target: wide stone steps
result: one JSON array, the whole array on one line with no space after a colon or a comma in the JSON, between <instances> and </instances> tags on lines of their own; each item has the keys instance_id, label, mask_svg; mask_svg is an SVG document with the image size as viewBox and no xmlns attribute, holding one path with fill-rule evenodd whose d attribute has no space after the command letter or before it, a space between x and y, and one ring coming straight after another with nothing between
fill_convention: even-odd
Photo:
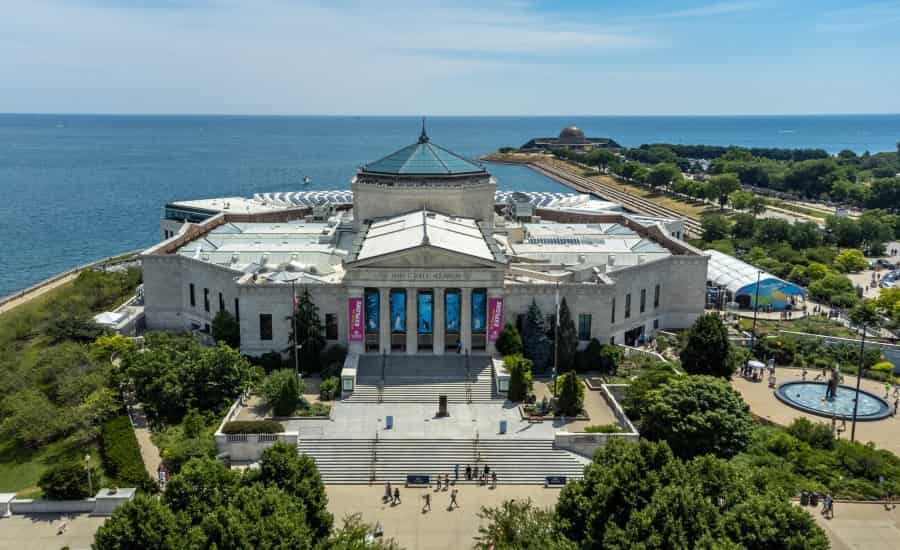
<instances>
[{"instance_id":1,"label":"wide stone steps","mask_svg":"<svg viewBox=\"0 0 900 550\"><path fill-rule=\"evenodd\" d=\"M565 476L571 479L582 478L583 462L567 451L555 449L551 440L535 440L515 438L503 439L482 439L477 442L472 439L412 439L382 438L377 443L373 440L328 439L302 440L298 446L299 452L308 454L317 461L324 483L344 484L367 483L372 479L374 458L374 482L404 483L408 474L438 475L448 474L453 480L455 464L460 468L460 483L465 483L464 474L466 465L478 465L480 470L485 464L498 474L498 484L543 484L546 476Z\"/></svg>"},{"instance_id":2,"label":"wide stone steps","mask_svg":"<svg viewBox=\"0 0 900 550\"><path fill-rule=\"evenodd\" d=\"M440 395L446 395L450 404L464 404L468 402L465 382L445 382L421 381L417 383L409 383L405 384L387 383L382 393L382 402L391 403L430 403L437 404ZM354 392L344 400L353 403L375 403L379 402L378 384L358 382ZM488 379L471 384L471 402L486 402L503 401L500 397L494 393L492 380Z\"/></svg>"}]
</instances>

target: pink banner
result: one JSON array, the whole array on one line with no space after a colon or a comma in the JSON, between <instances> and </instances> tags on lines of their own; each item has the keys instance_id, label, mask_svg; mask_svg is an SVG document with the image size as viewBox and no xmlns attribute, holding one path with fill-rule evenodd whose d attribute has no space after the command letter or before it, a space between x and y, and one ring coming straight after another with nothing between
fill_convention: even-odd
<instances>
[{"instance_id":1,"label":"pink banner","mask_svg":"<svg viewBox=\"0 0 900 550\"><path fill-rule=\"evenodd\" d=\"M359 297L352 297L348 299L349 309L348 321L349 331L349 342L362 342L364 338L363 333L364 329L363 312L363 298Z\"/></svg>"},{"instance_id":2,"label":"pink banner","mask_svg":"<svg viewBox=\"0 0 900 550\"><path fill-rule=\"evenodd\" d=\"M488 338L489 342L495 342L499 337L503 323L503 298L497 297L493 297L488 299Z\"/></svg>"}]
</instances>

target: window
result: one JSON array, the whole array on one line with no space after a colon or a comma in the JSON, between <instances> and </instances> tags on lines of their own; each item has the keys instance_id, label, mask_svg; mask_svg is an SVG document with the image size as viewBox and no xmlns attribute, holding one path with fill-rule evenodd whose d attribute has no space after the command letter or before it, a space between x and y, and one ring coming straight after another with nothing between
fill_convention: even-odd
<instances>
[{"instance_id":1,"label":"window","mask_svg":"<svg viewBox=\"0 0 900 550\"><path fill-rule=\"evenodd\" d=\"M614 344L615 346L615 337L613 336L612 335L609 339L609 345L613 346Z\"/></svg>"},{"instance_id":2,"label":"window","mask_svg":"<svg viewBox=\"0 0 900 550\"><path fill-rule=\"evenodd\" d=\"M272 316L271 314L260 314L259 318L260 340L266 341L270 341L273 339Z\"/></svg>"},{"instance_id":3,"label":"window","mask_svg":"<svg viewBox=\"0 0 900 550\"><path fill-rule=\"evenodd\" d=\"M658 329L659 327L659 321L658 319L654 319L653 326L654 329Z\"/></svg>"},{"instance_id":4,"label":"window","mask_svg":"<svg viewBox=\"0 0 900 550\"><path fill-rule=\"evenodd\" d=\"M210 311L209 290L208 288L204 288L204 308L206 312Z\"/></svg>"},{"instance_id":5,"label":"window","mask_svg":"<svg viewBox=\"0 0 900 550\"><path fill-rule=\"evenodd\" d=\"M625 309L624 316L626 319L630 318L631 310L631 295L629 292L625 297Z\"/></svg>"},{"instance_id":6,"label":"window","mask_svg":"<svg viewBox=\"0 0 900 550\"><path fill-rule=\"evenodd\" d=\"M234 313L235 319L238 323L240 321L240 317L239 300L240 299L236 298L234 300Z\"/></svg>"},{"instance_id":7,"label":"window","mask_svg":"<svg viewBox=\"0 0 900 550\"><path fill-rule=\"evenodd\" d=\"M337 315L333 313L326 313L325 318L325 332L326 340L338 340L338 334Z\"/></svg>"},{"instance_id":8,"label":"window","mask_svg":"<svg viewBox=\"0 0 900 550\"><path fill-rule=\"evenodd\" d=\"M219 307L219 311L224 311L225 309L224 298L222 292L218 293Z\"/></svg>"},{"instance_id":9,"label":"window","mask_svg":"<svg viewBox=\"0 0 900 550\"><path fill-rule=\"evenodd\" d=\"M654 298L653 305L654 309L659 307L660 299L660 285L656 283L654 290Z\"/></svg>"},{"instance_id":10,"label":"window","mask_svg":"<svg viewBox=\"0 0 900 550\"><path fill-rule=\"evenodd\" d=\"M555 314L545 315L545 326L547 333L548 338L552 341L556 339L556 318Z\"/></svg>"},{"instance_id":11,"label":"window","mask_svg":"<svg viewBox=\"0 0 900 550\"><path fill-rule=\"evenodd\" d=\"M192 282L189 286L190 302L191 307L196 307L195 286Z\"/></svg>"},{"instance_id":12,"label":"window","mask_svg":"<svg viewBox=\"0 0 900 550\"><path fill-rule=\"evenodd\" d=\"M614 296L612 300L611 311L611 317L610 321L613 325L616 321L616 299Z\"/></svg>"},{"instance_id":13,"label":"window","mask_svg":"<svg viewBox=\"0 0 900 550\"><path fill-rule=\"evenodd\" d=\"M578 339L581 341L589 341L591 338L591 328L592 314L579 314L578 323Z\"/></svg>"},{"instance_id":14,"label":"window","mask_svg":"<svg viewBox=\"0 0 900 550\"><path fill-rule=\"evenodd\" d=\"M646 303L646 289L641 289L640 296L640 313L644 313L646 308L645 309Z\"/></svg>"}]
</instances>

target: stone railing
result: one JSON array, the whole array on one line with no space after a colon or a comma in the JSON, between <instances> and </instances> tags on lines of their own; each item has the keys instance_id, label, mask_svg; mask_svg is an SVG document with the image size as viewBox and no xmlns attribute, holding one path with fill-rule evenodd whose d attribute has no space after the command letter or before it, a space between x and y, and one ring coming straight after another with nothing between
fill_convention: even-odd
<instances>
[{"instance_id":1,"label":"stone railing","mask_svg":"<svg viewBox=\"0 0 900 550\"><path fill-rule=\"evenodd\" d=\"M135 488L120 488L114 492L105 488L100 490L94 498L79 500L20 499L16 498L14 493L0 493L0 517L8 517L12 515L50 514L87 514L103 516L111 515L115 509L133 498L135 493Z\"/></svg>"},{"instance_id":2,"label":"stone railing","mask_svg":"<svg viewBox=\"0 0 900 550\"><path fill-rule=\"evenodd\" d=\"M227 434L223 432L224 426L229 422L237 418L246 399L247 395L242 395L231 406L214 434L217 452L221 456L226 454L231 463L251 463L259 461L264 450L272 446L280 440L295 447L299 444L299 432L292 432L253 434Z\"/></svg>"},{"instance_id":3,"label":"stone railing","mask_svg":"<svg viewBox=\"0 0 900 550\"><path fill-rule=\"evenodd\" d=\"M610 385L605 384L601 386L601 394L614 414L618 427L624 431L616 433L584 433L556 432L554 439L555 447L567 450L589 458L599 449L607 445L610 440L619 439L630 441L637 441L640 435L619 404L613 393L620 393L627 386L622 384Z\"/></svg>"}]
</instances>

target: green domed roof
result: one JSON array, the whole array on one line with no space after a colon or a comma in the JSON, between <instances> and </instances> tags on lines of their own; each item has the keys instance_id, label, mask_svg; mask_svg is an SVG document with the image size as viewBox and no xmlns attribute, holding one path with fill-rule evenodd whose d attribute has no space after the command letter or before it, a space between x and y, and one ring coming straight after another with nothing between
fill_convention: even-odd
<instances>
[{"instance_id":1,"label":"green domed roof","mask_svg":"<svg viewBox=\"0 0 900 550\"><path fill-rule=\"evenodd\" d=\"M423 125L422 132L417 143L412 144L378 160L363 166L361 172L380 174L403 175L453 175L475 173L487 173L483 167L459 155L430 142Z\"/></svg>"}]
</instances>

